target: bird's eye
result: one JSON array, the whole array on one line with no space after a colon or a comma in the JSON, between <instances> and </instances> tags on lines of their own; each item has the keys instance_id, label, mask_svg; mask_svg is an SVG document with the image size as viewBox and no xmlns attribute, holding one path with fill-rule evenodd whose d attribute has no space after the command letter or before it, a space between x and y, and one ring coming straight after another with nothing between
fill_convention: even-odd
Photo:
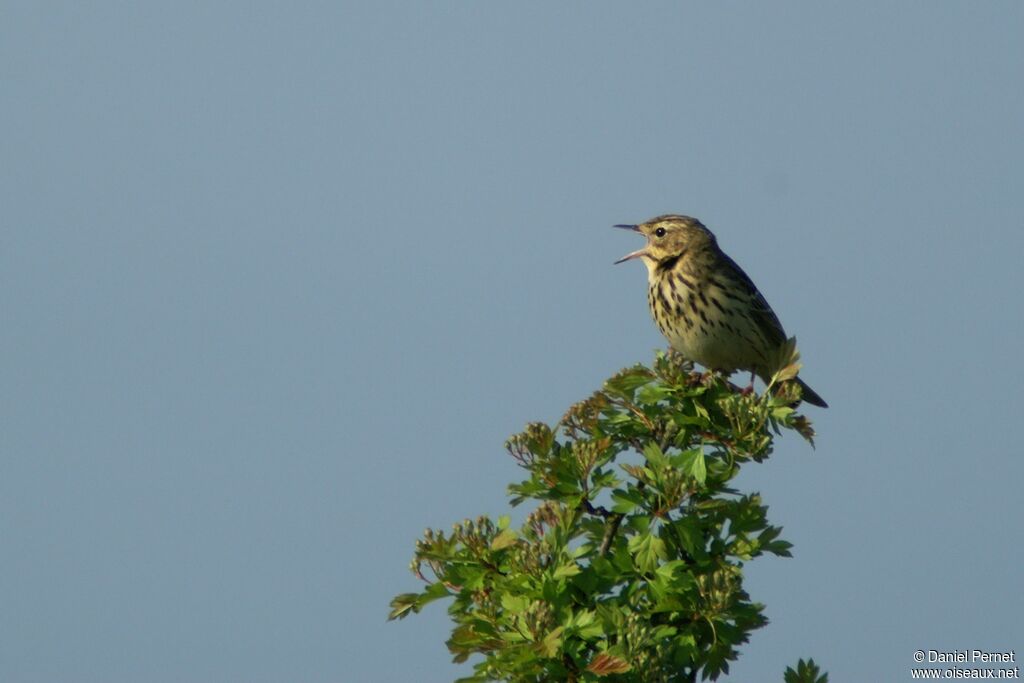
<instances>
[{"instance_id":1,"label":"bird's eye","mask_svg":"<svg viewBox=\"0 0 1024 683\"><path fill-rule=\"evenodd\" d=\"M654 234L659 238L665 236L666 232L666 228L660 227L656 229Z\"/></svg>"}]
</instances>

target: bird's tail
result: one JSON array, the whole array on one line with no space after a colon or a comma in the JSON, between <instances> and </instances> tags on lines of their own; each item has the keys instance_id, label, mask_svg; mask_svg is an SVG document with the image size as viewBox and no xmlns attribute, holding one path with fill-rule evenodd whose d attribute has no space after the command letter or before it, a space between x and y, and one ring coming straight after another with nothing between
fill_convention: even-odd
<instances>
[{"instance_id":1,"label":"bird's tail","mask_svg":"<svg viewBox=\"0 0 1024 683\"><path fill-rule=\"evenodd\" d=\"M801 388L802 392L802 400L813 405L825 408L829 407L823 398L819 395L799 377L796 377L795 380Z\"/></svg>"}]
</instances>

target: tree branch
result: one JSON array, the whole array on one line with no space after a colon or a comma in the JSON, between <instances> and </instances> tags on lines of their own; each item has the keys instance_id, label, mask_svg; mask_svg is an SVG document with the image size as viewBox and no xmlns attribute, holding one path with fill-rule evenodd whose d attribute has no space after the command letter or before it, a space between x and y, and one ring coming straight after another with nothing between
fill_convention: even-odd
<instances>
[{"instance_id":1,"label":"tree branch","mask_svg":"<svg viewBox=\"0 0 1024 683\"><path fill-rule=\"evenodd\" d=\"M600 557L606 557L611 545L625 515L622 513L614 513L608 518L598 555ZM641 491L646 488L646 484L641 480L637 485L637 490Z\"/></svg>"}]
</instances>

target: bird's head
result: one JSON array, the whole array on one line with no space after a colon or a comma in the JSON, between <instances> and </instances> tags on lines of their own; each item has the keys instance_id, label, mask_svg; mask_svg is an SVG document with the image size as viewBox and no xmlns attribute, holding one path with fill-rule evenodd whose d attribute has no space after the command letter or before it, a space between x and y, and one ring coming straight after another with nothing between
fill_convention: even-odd
<instances>
[{"instance_id":1,"label":"bird's head","mask_svg":"<svg viewBox=\"0 0 1024 683\"><path fill-rule=\"evenodd\" d=\"M642 234L648 239L647 243L643 248L626 255L614 263L618 263L637 258L642 259L649 272L653 273L658 266L674 263L688 253L693 253L715 245L715 237L698 219L680 215L663 215L637 225L617 225L613 227L631 230Z\"/></svg>"}]
</instances>

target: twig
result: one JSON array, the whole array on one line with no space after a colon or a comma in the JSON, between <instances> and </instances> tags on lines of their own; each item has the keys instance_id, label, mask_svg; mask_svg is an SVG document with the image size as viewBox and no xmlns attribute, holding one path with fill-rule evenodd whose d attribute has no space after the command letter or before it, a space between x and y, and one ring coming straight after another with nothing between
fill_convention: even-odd
<instances>
[{"instance_id":1,"label":"twig","mask_svg":"<svg viewBox=\"0 0 1024 683\"><path fill-rule=\"evenodd\" d=\"M625 515L624 513L614 513L607 519L607 523L598 555L602 558L606 556L617 532ZM641 491L646 488L646 484L641 480L637 485L637 490Z\"/></svg>"},{"instance_id":2,"label":"twig","mask_svg":"<svg viewBox=\"0 0 1024 683\"><path fill-rule=\"evenodd\" d=\"M622 513L617 513L611 517L608 521L599 551L599 556L604 557L606 556L624 516Z\"/></svg>"}]
</instances>

